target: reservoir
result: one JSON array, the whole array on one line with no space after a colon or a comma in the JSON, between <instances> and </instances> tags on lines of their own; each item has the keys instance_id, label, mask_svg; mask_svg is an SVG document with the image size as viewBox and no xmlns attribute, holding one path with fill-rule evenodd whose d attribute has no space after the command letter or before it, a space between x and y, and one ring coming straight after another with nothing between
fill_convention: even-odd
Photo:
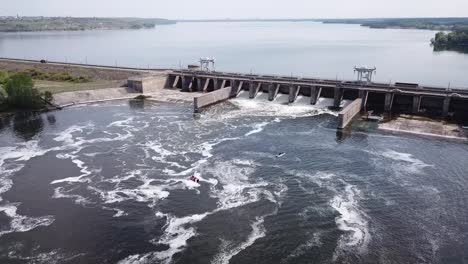
<instances>
[{"instance_id":1,"label":"reservoir","mask_svg":"<svg viewBox=\"0 0 468 264\"><path fill-rule=\"evenodd\" d=\"M213 106L194 117L191 104L135 100L123 100L68 107L63 110L39 114L21 113L0 119L0 263L117 263L121 264L188 263L462 263L467 261L468 241L468 146L465 142L410 135L398 135L377 130L375 123L356 121L347 135L336 133L336 114L323 104L311 105L309 97L299 95L295 103L288 106L288 94L279 94L274 102L268 101L268 94L261 92L252 100L245 90L237 98ZM429 45L433 31L389 29L375 30L353 25L327 25L310 22L183 23L158 27L152 30L16 33L0 34L0 56L154 68L173 68L196 62L200 56L217 57L217 70L353 79L353 65L367 64L378 68L376 79L382 81L404 81L443 85L448 84L468 87L468 55L452 52L434 53ZM188 180L195 175L199 182Z\"/></svg>"},{"instance_id":2,"label":"reservoir","mask_svg":"<svg viewBox=\"0 0 468 264\"><path fill-rule=\"evenodd\" d=\"M159 68L178 68L197 62L200 57L215 57L217 70L240 72L289 75L334 79L355 79L352 67L363 65L378 67L375 80L383 82L410 82L431 85L459 87L468 87L468 55L450 51L434 52L430 46L430 39L434 37L436 31L404 29L371 29L357 25L335 24L324 24L316 22L230 22L204 23L200 22L158 26L154 29L144 30L131 30L60 32L0 33L0 57L6 57L97 64Z\"/></svg>"}]
</instances>

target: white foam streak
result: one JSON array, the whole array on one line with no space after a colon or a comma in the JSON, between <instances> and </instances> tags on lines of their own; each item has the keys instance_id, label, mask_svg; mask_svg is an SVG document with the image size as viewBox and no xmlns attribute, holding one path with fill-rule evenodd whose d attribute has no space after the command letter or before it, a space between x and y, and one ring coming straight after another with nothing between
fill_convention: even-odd
<instances>
[{"instance_id":1,"label":"white foam streak","mask_svg":"<svg viewBox=\"0 0 468 264\"><path fill-rule=\"evenodd\" d=\"M259 133L270 123L267 122L263 122L261 123L255 124L255 129L245 134L245 136L249 136L254 134Z\"/></svg>"},{"instance_id":2,"label":"white foam streak","mask_svg":"<svg viewBox=\"0 0 468 264\"><path fill-rule=\"evenodd\" d=\"M0 237L6 234L14 232L26 232L40 226L47 226L53 223L55 219L51 216L33 217L28 217L17 214L17 206L20 204L8 204L0 206L0 212L2 212L11 219L10 221L10 225L9 229L0 229Z\"/></svg>"},{"instance_id":3,"label":"white foam streak","mask_svg":"<svg viewBox=\"0 0 468 264\"><path fill-rule=\"evenodd\" d=\"M412 154L399 152L392 150L387 150L389 151L382 152L381 155L386 158L393 160L397 162L401 162L395 167L394 168L399 172L401 172L420 174L423 172L423 169L432 165L427 164L422 161L418 159L414 158Z\"/></svg>"},{"instance_id":4,"label":"white foam streak","mask_svg":"<svg viewBox=\"0 0 468 264\"><path fill-rule=\"evenodd\" d=\"M266 231L263 225L264 221L264 217L258 217L251 225L252 230L247 239L247 240L237 246L231 247L230 243L224 240L221 246L221 252L216 255L213 260L211 264L228 264L230 260L240 252L254 244L256 240L265 236Z\"/></svg>"},{"instance_id":5,"label":"white foam streak","mask_svg":"<svg viewBox=\"0 0 468 264\"><path fill-rule=\"evenodd\" d=\"M340 213L340 216L336 217L335 221L339 229L345 232L339 239L337 249L336 249L334 258L337 259L344 251L351 249L357 249L362 252L365 251L370 240L370 233L368 229L368 223L366 219L367 217L363 211L359 209L358 202L360 191L353 186L347 185L345 188L344 193L335 195L330 204L336 211Z\"/></svg>"}]
</instances>

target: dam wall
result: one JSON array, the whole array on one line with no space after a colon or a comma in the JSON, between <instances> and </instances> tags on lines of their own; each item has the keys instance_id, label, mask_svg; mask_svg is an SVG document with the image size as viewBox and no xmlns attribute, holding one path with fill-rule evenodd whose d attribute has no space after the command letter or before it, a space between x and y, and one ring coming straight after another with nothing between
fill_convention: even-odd
<instances>
[{"instance_id":1,"label":"dam wall","mask_svg":"<svg viewBox=\"0 0 468 264\"><path fill-rule=\"evenodd\" d=\"M268 93L268 100L273 102L279 93L288 95L288 103L293 104L299 96L310 97L310 105L316 105L322 97L329 99L333 102L330 107L337 110L341 109L343 100L350 100L361 99L361 109L368 111L372 110L376 113L386 113L390 114L397 113L427 116L433 118L440 118L468 123L468 89L427 86L397 82L393 83L385 83L354 81L320 79L285 76L263 75L222 72L213 72L193 70L175 70L169 73L167 88L178 89L185 92L197 92L206 93L229 87L234 87L231 94L234 98L242 90L248 92L251 99L255 98L259 92Z\"/></svg>"},{"instance_id":2,"label":"dam wall","mask_svg":"<svg viewBox=\"0 0 468 264\"><path fill-rule=\"evenodd\" d=\"M232 97L232 87L228 87L207 93L198 97L194 97L194 112L196 113L200 112L202 108L221 102L227 100Z\"/></svg>"},{"instance_id":3,"label":"dam wall","mask_svg":"<svg viewBox=\"0 0 468 264\"><path fill-rule=\"evenodd\" d=\"M158 89L162 89L167 86L168 74L166 73L155 73L150 75L144 76L137 76L128 78L127 83L128 88L140 93L151 93L157 91Z\"/></svg>"},{"instance_id":4,"label":"dam wall","mask_svg":"<svg viewBox=\"0 0 468 264\"><path fill-rule=\"evenodd\" d=\"M362 102L362 98L357 98L359 99L356 99L342 110L339 112L338 117L338 128L341 129L345 128L348 124L349 125L352 120L361 110Z\"/></svg>"}]
</instances>

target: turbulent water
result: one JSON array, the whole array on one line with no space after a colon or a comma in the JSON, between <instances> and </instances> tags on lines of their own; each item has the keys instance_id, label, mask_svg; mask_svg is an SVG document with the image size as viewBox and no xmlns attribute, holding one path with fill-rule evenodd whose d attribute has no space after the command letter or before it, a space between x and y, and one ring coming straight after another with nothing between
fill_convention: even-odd
<instances>
[{"instance_id":1,"label":"turbulent water","mask_svg":"<svg viewBox=\"0 0 468 264\"><path fill-rule=\"evenodd\" d=\"M199 116L194 117L188 105L124 101L76 107L41 115L20 115L1 121L0 137L0 263L7 263L345 263L460 263L467 261L468 243L467 233L468 223L468 145L457 142L383 134L364 124L358 125L345 139L336 135L334 113L322 107L305 104L284 105L287 99L280 96L275 103L241 98L213 107ZM187 179L194 174L201 180L198 184Z\"/></svg>"}]
</instances>

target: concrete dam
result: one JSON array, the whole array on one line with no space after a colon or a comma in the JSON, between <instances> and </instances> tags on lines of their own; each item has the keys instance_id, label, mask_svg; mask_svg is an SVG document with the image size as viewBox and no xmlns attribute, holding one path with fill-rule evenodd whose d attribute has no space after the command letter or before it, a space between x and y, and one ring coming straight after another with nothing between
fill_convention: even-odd
<instances>
[{"instance_id":1,"label":"concrete dam","mask_svg":"<svg viewBox=\"0 0 468 264\"><path fill-rule=\"evenodd\" d=\"M372 110L379 113L401 113L462 121L466 121L468 117L468 89L454 89L430 86L423 86L412 83L401 83L397 82L393 84L370 82L334 80L267 75L241 74L222 72L211 72L195 70L175 70L168 73L165 88L178 89L183 92L195 92L204 94L194 99L194 111L199 112L205 107L236 97L242 91L246 91L251 99L256 97L259 92L268 93L268 100L273 102L279 93L288 94L290 103L294 103L299 95L310 97L310 105L315 105L320 98L328 98L333 100L332 109L341 110L339 118L344 118L342 126L345 126L358 112ZM341 108L343 99L354 101L344 109Z\"/></svg>"}]
</instances>

